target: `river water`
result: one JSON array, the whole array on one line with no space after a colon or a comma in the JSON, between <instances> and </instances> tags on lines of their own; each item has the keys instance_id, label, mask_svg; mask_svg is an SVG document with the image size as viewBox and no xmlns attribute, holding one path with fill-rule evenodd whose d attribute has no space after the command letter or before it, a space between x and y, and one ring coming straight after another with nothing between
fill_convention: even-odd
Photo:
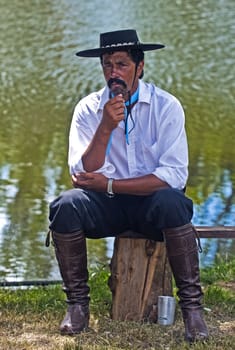
<instances>
[{"instance_id":1,"label":"river water","mask_svg":"<svg viewBox=\"0 0 235 350\"><path fill-rule=\"evenodd\" d=\"M0 74L1 79L0 102L0 280L55 278L59 277L53 249L43 247L48 224L48 203L63 190L71 186L67 165L68 132L74 105L81 97L103 86L104 81L98 59L83 59L75 56L75 51L99 46L99 33L124 28L136 28L142 42L159 42L167 45L164 50L146 53L145 79L174 94L182 101L186 114L186 124L189 142L190 163L187 193L195 202L193 223L197 225L235 225L235 121L234 106L235 47L234 0L172 1L168 0L116 1L52 0L48 1L36 0L0 0ZM235 252L234 240L203 240L204 252L201 256L201 265L212 264L220 255L228 257ZM88 240L89 263L106 263L112 251L112 240Z\"/></svg>"}]
</instances>

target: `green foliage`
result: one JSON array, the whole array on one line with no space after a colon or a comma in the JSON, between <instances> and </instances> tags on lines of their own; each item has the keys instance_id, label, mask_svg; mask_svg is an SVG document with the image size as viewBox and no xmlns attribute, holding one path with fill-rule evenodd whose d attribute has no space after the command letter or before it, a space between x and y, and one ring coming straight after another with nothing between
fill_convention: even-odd
<instances>
[{"instance_id":1,"label":"green foliage","mask_svg":"<svg viewBox=\"0 0 235 350\"><path fill-rule=\"evenodd\" d=\"M0 289L0 308L9 311L13 310L19 313L49 313L62 312L65 308L65 303L66 297L62 290L61 285L56 286L36 287L25 289L13 289L15 290L4 288ZM93 313L97 316L101 314L106 314L109 312L111 305L111 293L108 286L109 270L107 266L98 266L91 269L89 274L90 276L89 281L91 301L90 304L92 314Z\"/></svg>"},{"instance_id":2,"label":"green foliage","mask_svg":"<svg viewBox=\"0 0 235 350\"><path fill-rule=\"evenodd\" d=\"M35 313L39 314L47 312L49 313L62 309L63 305L61 287L57 286L51 286L47 287L41 287L26 289L18 289L14 290L3 288L5 289L0 289L0 308L6 311L13 311L17 313Z\"/></svg>"},{"instance_id":3,"label":"green foliage","mask_svg":"<svg viewBox=\"0 0 235 350\"><path fill-rule=\"evenodd\" d=\"M224 281L230 281L235 280L235 259L231 259L230 261L226 261L218 260L213 266L205 268L201 270L201 278L202 282L208 284L212 284L217 281L219 280Z\"/></svg>"},{"instance_id":4,"label":"green foliage","mask_svg":"<svg viewBox=\"0 0 235 350\"><path fill-rule=\"evenodd\" d=\"M229 289L226 288L222 286L214 285L209 285L207 289L206 290L204 300L205 304L210 306L210 307L223 309L224 312L231 315L235 315L235 293Z\"/></svg>"},{"instance_id":5,"label":"green foliage","mask_svg":"<svg viewBox=\"0 0 235 350\"><path fill-rule=\"evenodd\" d=\"M105 265L101 265L100 267L98 266L90 270L90 276L89 281L91 301L91 311L97 316L101 314L99 313L105 314L109 313L111 306L111 292L108 286L108 281L110 272L109 271L108 267Z\"/></svg>"}]
</instances>

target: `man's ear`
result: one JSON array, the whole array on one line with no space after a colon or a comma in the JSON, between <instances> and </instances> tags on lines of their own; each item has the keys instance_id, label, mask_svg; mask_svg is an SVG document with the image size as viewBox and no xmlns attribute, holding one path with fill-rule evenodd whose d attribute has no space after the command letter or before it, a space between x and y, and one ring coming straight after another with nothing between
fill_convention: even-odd
<instances>
[{"instance_id":1,"label":"man's ear","mask_svg":"<svg viewBox=\"0 0 235 350\"><path fill-rule=\"evenodd\" d=\"M140 61L137 68L137 75L139 79L140 77L140 80L143 76L144 66L144 61Z\"/></svg>"}]
</instances>

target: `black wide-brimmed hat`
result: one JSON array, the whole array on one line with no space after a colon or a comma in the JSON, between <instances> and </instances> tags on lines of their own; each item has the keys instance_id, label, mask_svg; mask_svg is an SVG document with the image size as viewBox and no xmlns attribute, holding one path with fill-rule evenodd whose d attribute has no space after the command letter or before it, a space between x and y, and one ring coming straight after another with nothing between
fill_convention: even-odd
<instances>
[{"instance_id":1,"label":"black wide-brimmed hat","mask_svg":"<svg viewBox=\"0 0 235 350\"><path fill-rule=\"evenodd\" d=\"M165 46L161 44L141 43L137 35L136 30L129 29L127 30L122 30L103 33L100 34L100 47L92 49L80 51L76 53L77 56L86 57L100 57L102 54L110 52L126 50L131 49L139 49L143 51L148 51L160 49Z\"/></svg>"}]
</instances>

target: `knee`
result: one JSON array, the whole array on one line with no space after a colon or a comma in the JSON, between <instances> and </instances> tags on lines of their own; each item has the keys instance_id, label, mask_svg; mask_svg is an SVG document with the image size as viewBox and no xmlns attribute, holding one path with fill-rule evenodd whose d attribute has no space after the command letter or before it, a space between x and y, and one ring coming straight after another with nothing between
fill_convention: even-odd
<instances>
[{"instance_id":1,"label":"knee","mask_svg":"<svg viewBox=\"0 0 235 350\"><path fill-rule=\"evenodd\" d=\"M188 219L187 220L192 217L193 211L193 204L191 199L185 196L184 192L176 189L168 188L156 192L155 202L158 209L161 213L166 215L169 216L175 215L178 213L179 216L184 216L186 215Z\"/></svg>"},{"instance_id":2,"label":"knee","mask_svg":"<svg viewBox=\"0 0 235 350\"><path fill-rule=\"evenodd\" d=\"M168 208L168 210L172 209L176 207L177 203L183 201L185 197L182 191L170 188L166 188L166 189L159 190L155 195L156 195L157 202L159 203L160 207L167 208Z\"/></svg>"},{"instance_id":3,"label":"knee","mask_svg":"<svg viewBox=\"0 0 235 350\"><path fill-rule=\"evenodd\" d=\"M51 202L49 206L50 208L50 212L67 209L72 208L75 206L75 200L76 202L76 207L82 197L82 194L80 190L78 189L72 189L61 193L56 199Z\"/></svg>"},{"instance_id":4,"label":"knee","mask_svg":"<svg viewBox=\"0 0 235 350\"><path fill-rule=\"evenodd\" d=\"M49 211L50 228L55 231L59 233L68 232L73 232L77 231L81 229L81 223L84 211L82 211L82 207L81 203L84 196L83 191L78 189L73 189L64 192L59 195L54 201L50 203L50 213Z\"/></svg>"}]
</instances>

